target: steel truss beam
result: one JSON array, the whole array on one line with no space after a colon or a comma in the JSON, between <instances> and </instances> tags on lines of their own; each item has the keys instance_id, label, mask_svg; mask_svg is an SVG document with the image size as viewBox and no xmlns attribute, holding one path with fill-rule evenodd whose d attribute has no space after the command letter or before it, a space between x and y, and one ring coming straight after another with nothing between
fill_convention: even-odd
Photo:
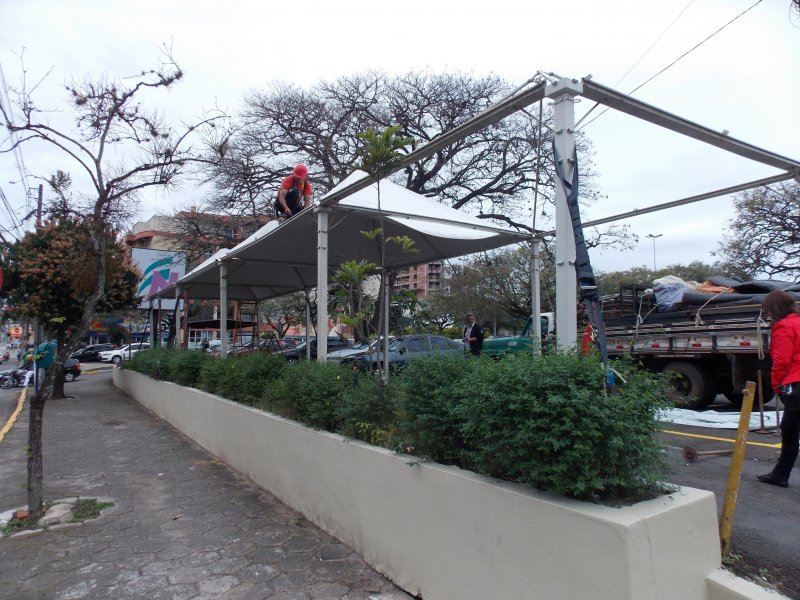
<instances>
[{"instance_id":1,"label":"steel truss beam","mask_svg":"<svg viewBox=\"0 0 800 600\"><path fill-rule=\"evenodd\" d=\"M800 162L768 151L682 118L584 78L582 81L583 89L580 95L611 108L722 149L749 159L787 171L800 170Z\"/></svg>"}]
</instances>

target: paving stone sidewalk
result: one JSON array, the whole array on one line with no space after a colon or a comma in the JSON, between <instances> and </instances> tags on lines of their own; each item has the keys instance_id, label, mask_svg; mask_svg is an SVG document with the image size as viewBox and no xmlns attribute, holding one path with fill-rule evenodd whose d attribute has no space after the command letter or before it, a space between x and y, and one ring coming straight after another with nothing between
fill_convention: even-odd
<instances>
[{"instance_id":1,"label":"paving stone sidewalk","mask_svg":"<svg viewBox=\"0 0 800 600\"><path fill-rule=\"evenodd\" d=\"M69 383L67 391L77 397L49 402L45 409L44 438L45 500L74 496L112 498L116 505L107 514L86 523L29 535L0 539L0 597L12 599L76 599L80 598L149 599L277 599L408 600L412 598L370 567L352 549L328 535L271 495L214 459L185 436L117 390L106 373ZM11 431L0 444L0 512L26 504L26 456L28 403Z\"/></svg>"}]
</instances>

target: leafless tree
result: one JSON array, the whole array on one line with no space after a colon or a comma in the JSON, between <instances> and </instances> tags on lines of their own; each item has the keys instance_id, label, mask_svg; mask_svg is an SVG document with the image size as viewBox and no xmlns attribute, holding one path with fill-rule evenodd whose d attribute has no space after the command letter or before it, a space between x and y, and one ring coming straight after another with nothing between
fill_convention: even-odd
<instances>
[{"instance_id":1,"label":"leafless tree","mask_svg":"<svg viewBox=\"0 0 800 600\"><path fill-rule=\"evenodd\" d=\"M269 216L260 215L230 214L200 211L194 206L176 211L169 223L169 231L171 248L184 254L190 268L194 266L217 251L224 248L232 248L271 220Z\"/></svg>"},{"instance_id":2,"label":"leafless tree","mask_svg":"<svg viewBox=\"0 0 800 600\"><path fill-rule=\"evenodd\" d=\"M117 227L129 217L140 193L150 188L167 188L175 184L191 165L202 160L197 134L213 126L223 115L210 115L193 124L176 129L168 124L157 110L149 107L140 98L151 92L171 88L184 74L166 49L157 69L144 71L132 77L73 82L65 85L74 121L73 128L58 128L50 125L47 112L38 106L24 78L19 87L9 90L13 105L0 107L8 135L0 143L0 152L7 153L22 145L42 143L59 149L73 167L70 171L76 192L72 199L63 194L57 210L70 213L85 223L91 241L94 263L85 267L98 271L97 285L86 301L81 320L71 338L57 350L56 364L62 364L87 332L98 305L104 296L107 272L106 245L111 238L109 230ZM55 369L48 369L43 385L31 402L28 505L33 519L41 515L43 505L41 431L45 401L52 396Z\"/></svg>"},{"instance_id":3,"label":"leafless tree","mask_svg":"<svg viewBox=\"0 0 800 600\"><path fill-rule=\"evenodd\" d=\"M259 303L258 307L260 316L264 323L269 324L277 333L280 338L284 336L291 326L301 324L305 327L306 304L305 294L302 292L297 292L280 297L263 301ZM312 302L310 307L314 308L315 304ZM311 315L313 320L314 314Z\"/></svg>"},{"instance_id":4,"label":"leafless tree","mask_svg":"<svg viewBox=\"0 0 800 600\"><path fill-rule=\"evenodd\" d=\"M735 215L729 222L729 233L725 235L716 255L753 277L763 274L791 279L796 279L800 274L800 184L794 182L754 189L738 195L734 202Z\"/></svg>"},{"instance_id":5,"label":"leafless tree","mask_svg":"<svg viewBox=\"0 0 800 600\"><path fill-rule=\"evenodd\" d=\"M220 154L206 175L218 187L208 206L226 211L250 212L257 206L271 214L271 204L280 180L297 161L307 161L317 197L355 170L361 145L358 135L371 128L382 130L389 126L399 125L398 135L414 137L410 151L471 118L510 93L512 85L496 76L476 77L460 74L411 73L393 78L377 71L316 84L308 89L278 83L263 91L252 91L246 98L234 132L214 145L213 154ZM551 113L545 109L541 128L537 110L519 112L460 141L394 175L392 179L411 190L490 219L501 220L522 229L531 230L530 205L539 160L539 212L552 205ZM591 201L595 195L591 181L591 161L582 159L583 201ZM578 139L582 157L592 154L588 140Z\"/></svg>"}]
</instances>

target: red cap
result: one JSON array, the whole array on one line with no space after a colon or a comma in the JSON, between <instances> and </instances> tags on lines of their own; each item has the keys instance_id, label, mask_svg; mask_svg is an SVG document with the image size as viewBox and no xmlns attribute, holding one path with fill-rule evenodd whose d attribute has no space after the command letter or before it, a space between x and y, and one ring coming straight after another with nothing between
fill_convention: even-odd
<instances>
[{"instance_id":1,"label":"red cap","mask_svg":"<svg viewBox=\"0 0 800 600\"><path fill-rule=\"evenodd\" d=\"M306 165L301 163L295 166L293 172L294 176L302 179L307 177L308 173L308 169Z\"/></svg>"}]
</instances>

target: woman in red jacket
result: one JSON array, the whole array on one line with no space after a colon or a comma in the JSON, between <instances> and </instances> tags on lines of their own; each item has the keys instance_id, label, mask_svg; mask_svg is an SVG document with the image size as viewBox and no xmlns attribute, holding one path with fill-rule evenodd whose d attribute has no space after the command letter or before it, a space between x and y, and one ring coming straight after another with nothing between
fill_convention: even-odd
<instances>
[{"instance_id":1,"label":"woman in red jacket","mask_svg":"<svg viewBox=\"0 0 800 600\"><path fill-rule=\"evenodd\" d=\"M770 346L770 355L772 362L771 381L773 389L784 405L784 411L781 423L782 440L780 457L772 473L757 476L759 481L781 487L788 487L788 479L798 454L798 445L800 441L800 318L795 307L795 299L784 291L771 291L762 302L762 311L772 319Z\"/></svg>"}]
</instances>

